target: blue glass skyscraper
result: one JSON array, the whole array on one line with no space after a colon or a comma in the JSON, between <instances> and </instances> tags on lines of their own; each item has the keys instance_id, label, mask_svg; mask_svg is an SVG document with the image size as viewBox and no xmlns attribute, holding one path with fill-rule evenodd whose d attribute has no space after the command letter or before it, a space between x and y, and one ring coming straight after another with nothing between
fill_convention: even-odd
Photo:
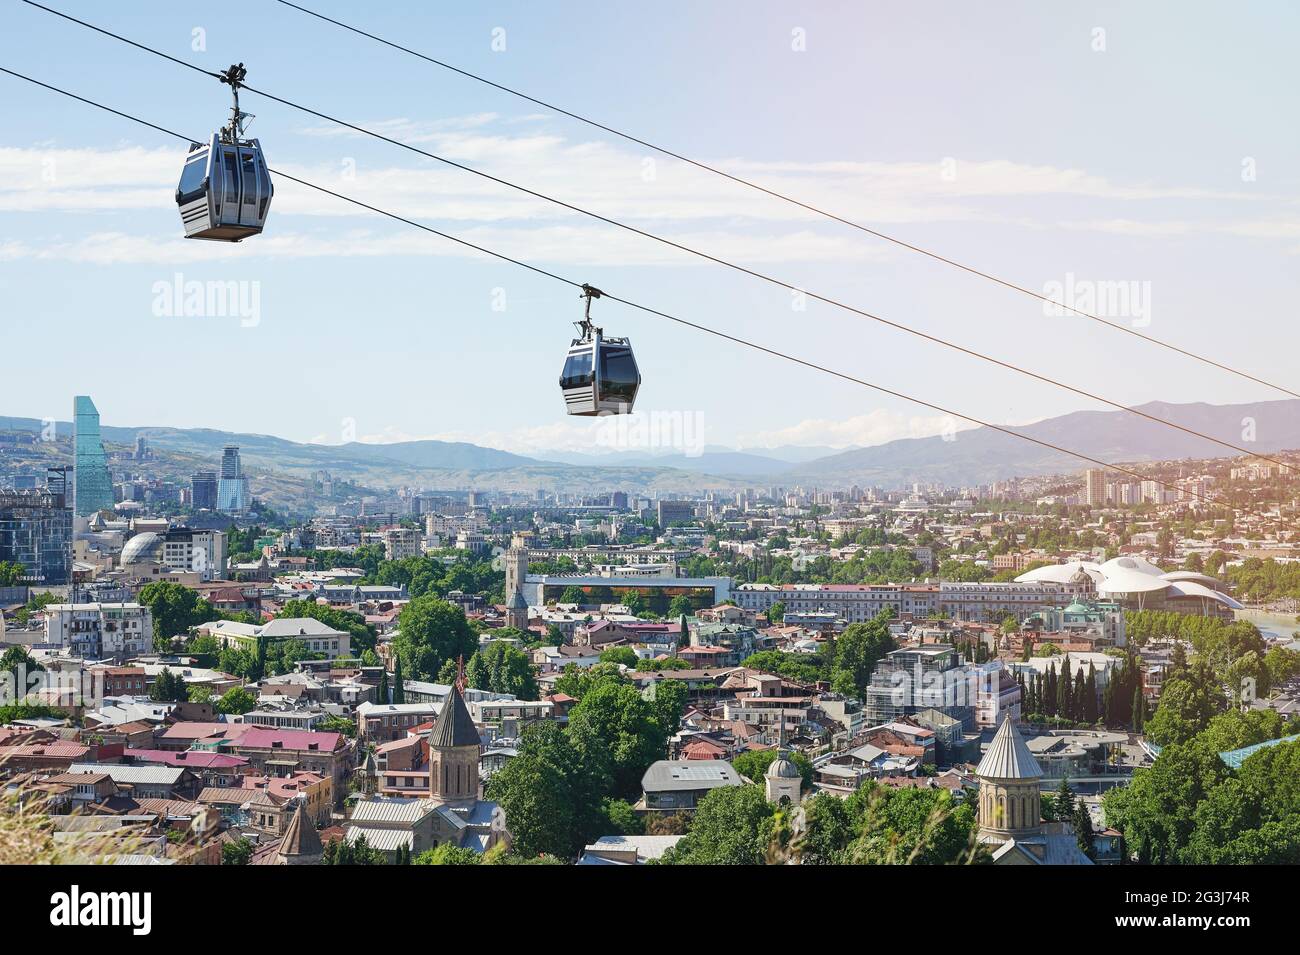
<instances>
[{"instance_id":1,"label":"blue glass skyscraper","mask_svg":"<svg viewBox=\"0 0 1300 955\"><path fill-rule=\"evenodd\" d=\"M99 414L90 396L76 396L74 400L74 507L76 516L91 516L101 510L111 510L115 504L112 485L100 433Z\"/></svg>"},{"instance_id":2,"label":"blue glass skyscraper","mask_svg":"<svg viewBox=\"0 0 1300 955\"><path fill-rule=\"evenodd\" d=\"M219 481L217 487L217 510L228 513L241 513L247 510L249 506L247 480L242 471L242 466L238 446L229 445L224 448Z\"/></svg>"}]
</instances>

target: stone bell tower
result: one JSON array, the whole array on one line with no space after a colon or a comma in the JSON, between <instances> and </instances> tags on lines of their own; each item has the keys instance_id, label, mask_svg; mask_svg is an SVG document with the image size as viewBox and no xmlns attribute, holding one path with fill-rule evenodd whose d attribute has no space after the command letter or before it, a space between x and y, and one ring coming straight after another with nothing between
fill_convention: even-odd
<instances>
[{"instance_id":1,"label":"stone bell tower","mask_svg":"<svg viewBox=\"0 0 1300 955\"><path fill-rule=\"evenodd\" d=\"M438 803L454 808L470 808L477 802L479 793L480 736L462 696L463 667L436 720L429 739L430 755L429 796Z\"/></svg>"}]
</instances>

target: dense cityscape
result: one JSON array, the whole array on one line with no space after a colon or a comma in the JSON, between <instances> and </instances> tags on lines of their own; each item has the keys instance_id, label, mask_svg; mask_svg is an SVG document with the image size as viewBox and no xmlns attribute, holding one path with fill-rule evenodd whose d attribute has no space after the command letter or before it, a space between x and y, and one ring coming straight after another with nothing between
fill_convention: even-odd
<instances>
[{"instance_id":1,"label":"dense cityscape","mask_svg":"<svg viewBox=\"0 0 1300 955\"><path fill-rule=\"evenodd\" d=\"M654 498L612 487L583 494L358 485L315 472L292 510L274 510L253 487L236 444L179 479L172 458L142 431L130 445L105 444L93 398L77 395L66 426L0 432L0 661L11 696L0 710L0 763L12 798L40 810L44 839L3 849L60 859L227 865L941 863L1043 864L1274 863L1300 860L1300 814L1286 799L1300 748L1300 560L1283 527L1298 509L1295 455L1140 463L1143 481L1098 469L962 487L747 488ZM261 469L255 482L273 497L277 474ZM1246 503L1257 518L1214 501Z\"/></svg>"}]
</instances>

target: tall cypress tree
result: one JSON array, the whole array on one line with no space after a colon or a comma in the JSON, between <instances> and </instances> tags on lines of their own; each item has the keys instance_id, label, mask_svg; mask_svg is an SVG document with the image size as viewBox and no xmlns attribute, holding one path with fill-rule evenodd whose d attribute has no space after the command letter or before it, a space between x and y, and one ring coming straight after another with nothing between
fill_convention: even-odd
<instances>
[{"instance_id":1,"label":"tall cypress tree","mask_svg":"<svg viewBox=\"0 0 1300 955\"><path fill-rule=\"evenodd\" d=\"M1069 784L1068 777L1063 777L1055 795L1053 805L1053 816L1056 821L1069 821L1074 814L1076 803L1074 794Z\"/></svg>"},{"instance_id":2,"label":"tall cypress tree","mask_svg":"<svg viewBox=\"0 0 1300 955\"><path fill-rule=\"evenodd\" d=\"M389 686L386 667L381 670L381 675L378 692L378 701L381 705L390 703L389 690Z\"/></svg>"},{"instance_id":3,"label":"tall cypress tree","mask_svg":"<svg viewBox=\"0 0 1300 955\"><path fill-rule=\"evenodd\" d=\"M1072 719L1072 680L1068 654L1063 661L1061 673L1057 683L1056 715L1062 719Z\"/></svg>"},{"instance_id":4,"label":"tall cypress tree","mask_svg":"<svg viewBox=\"0 0 1300 955\"><path fill-rule=\"evenodd\" d=\"M1057 712L1058 695L1057 686L1057 676L1054 661L1049 666L1044 687L1044 713L1050 717L1055 716Z\"/></svg>"},{"instance_id":5,"label":"tall cypress tree","mask_svg":"<svg viewBox=\"0 0 1300 955\"><path fill-rule=\"evenodd\" d=\"M1090 859L1095 860L1096 852L1094 843L1091 816L1085 803L1081 800L1076 800L1071 820L1074 828L1079 849Z\"/></svg>"},{"instance_id":6,"label":"tall cypress tree","mask_svg":"<svg viewBox=\"0 0 1300 955\"><path fill-rule=\"evenodd\" d=\"M402 672L402 661L400 655L396 658L394 675L393 698L393 702L397 704L405 703L404 688L404 684Z\"/></svg>"},{"instance_id":7,"label":"tall cypress tree","mask_svg":"<svg viewBox=\"0 0 1300 955\"><path fill-rule=\"evenodd\" d=\"M1090 723L1096 723L1098 719L1098 707L1095 666L1090 662L1084 690L1086 712L1083 718Z\"/></svg>"}]
</instances>

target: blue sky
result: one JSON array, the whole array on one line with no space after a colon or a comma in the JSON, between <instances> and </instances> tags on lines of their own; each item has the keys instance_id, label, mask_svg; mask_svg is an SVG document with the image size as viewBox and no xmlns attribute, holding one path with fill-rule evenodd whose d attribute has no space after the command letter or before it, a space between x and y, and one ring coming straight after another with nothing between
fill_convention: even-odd
<instances>
[{"instance_id":1,"label":"blue sky","mask_svg":"<svg viewBox=\"0 0 1300 955\"><path fill-rule=\"evenodd\" d=\"M1128 282L1144 306L1114 319L1285 384L1293 378L1300 260L1300 132L1292 120L1300 10L1290 4L932 4L820 3L810 12L785 3L395 3L379 6L312 0L306 5L1039 290L1053 283ZM92 393L106 424L211 427L322 441L447 437L517 450L602 450L594 422L565 420L556 380L579 304L572 290L286 183L278 184L267 232L236 247L183 240L172 196L184 145L2 75L6 107L0 142L0 284L5 302L0 414L67 418L74 393ZM175 0L113 5L57 0L52 5L212 70L242 59L253 85L859 306L1134 405L1148 400L1230 402L1280 396L1076 318L1045 315L1041 304L671 161L624 142L264 0L219 21L212 6ZM787 293L248 94L243 102L273 166L641 302L1002 424L1090 407L1085 401L816 303L798 312ZM645 377L637 411L695 414L712 445L863 444L944 430L943 417L606 302L596 306L607 332L631 336ZM6 0L0 64L203 138L224 121L229 95L216 82L16 2ZM184 281L257 283L258 318L158 316L153 299L179 274Z\"/></svg>"}]
</instances>

